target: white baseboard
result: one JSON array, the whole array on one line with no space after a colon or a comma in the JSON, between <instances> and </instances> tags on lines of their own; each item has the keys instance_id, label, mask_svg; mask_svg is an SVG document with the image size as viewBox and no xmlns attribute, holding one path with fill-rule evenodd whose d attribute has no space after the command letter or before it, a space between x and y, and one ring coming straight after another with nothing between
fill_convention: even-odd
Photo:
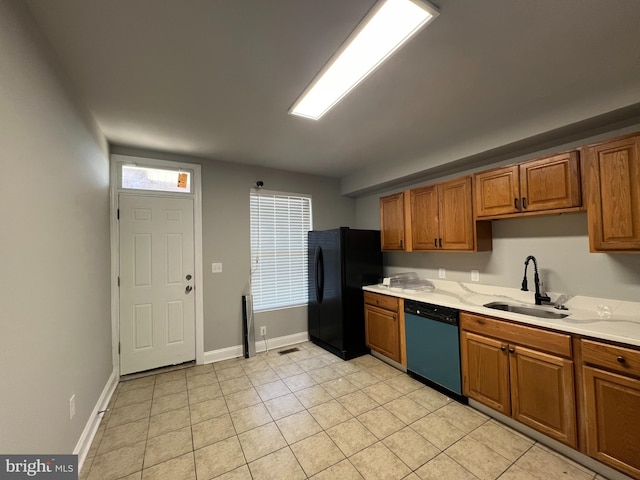
<instances>
[{"instance_id":1,"label":"white baseboard","mask_svg":"<svg viewBox=\"0 0 640 480\"><path fill-rule=\"evenodd\" d=\"M239 357L243 355L243 347L240 345L237 346L229 347L217 350L205 352L204 355L204 362L205 364L217 362L233 358Z\"/></svg>"},{"instance_id":2,"label":"white baseboard","mask_svg":"<svg viewBox=\"0 0 640 480\"><path fill-rule=\"evenodd\" d=\"M204 363L212 363L243 356L243 349L242 345L236 345L238 346L229 347L204 353ZM268 346L270 350L308 341L308 333L307 331L271 339L267 339ZM256 352L258 353L266 351L265 341L260 339L256 341Z\"/></svg>"},{"instance_id":3,"label":"white baseboard","mask_svg":"<svg viewBox=\"0 0 640 480\"><path fill-rule=\"evenodd\" d=\"M110 376L92 412L73 452L74 454L78 455L78 471L81 471L84 462L88 453L101 421L101 417L98 412L106 409L119 381L119 376L115 369Z\"/></svg>"},{"instance_id":4,"label":"white baseboard","mask_svg":"<svg viewBox=\"0 0 640 480\"><path fill-rule=\"evenodd\" d=\"M309 340L308 332L303 332L271 339L267 338L267 343L269 350L271 350L307 341ZM256 343L256 352L258 353L266 351L266 347L265 343L263 339L257 339L255 343Z\"/></svg>"}]
</instances>

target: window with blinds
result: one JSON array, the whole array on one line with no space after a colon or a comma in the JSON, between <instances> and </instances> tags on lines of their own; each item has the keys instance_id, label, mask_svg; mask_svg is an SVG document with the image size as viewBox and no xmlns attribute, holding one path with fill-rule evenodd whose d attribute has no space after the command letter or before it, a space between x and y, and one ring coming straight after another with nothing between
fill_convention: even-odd
<instances>
[{"instance_id":1,"label":"window with blinds","mask_svg":"<svg viewBox=\"0 0 640 480\"><path fill-rule=\"evenodd\" d=\"M252 292L255 311L263 311L308 304L307 262L307 234L312 228L312 218L311 197L301 195L260 191L251 191L250 198L251 247L252 263Z\"/></svg>"}]
</instances>

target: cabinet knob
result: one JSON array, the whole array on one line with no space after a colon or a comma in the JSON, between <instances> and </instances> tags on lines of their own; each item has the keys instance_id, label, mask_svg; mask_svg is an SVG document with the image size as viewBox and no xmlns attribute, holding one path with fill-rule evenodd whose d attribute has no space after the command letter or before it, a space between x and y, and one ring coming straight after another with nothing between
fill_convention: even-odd
<instances>
[{"instance_id":1,"label":"cabinet knob","mask_svg":"<svg viewBox=\"0 0 640 480\"><path fill-rule=\"evenodd\" d=\"M376 304L379 305L379 299L376 299Z\"/></svg>"},{"instance_id":2,"label":"cabinet knob","mask_svg":"<svg viewBox=\"0 0 640 480\"><path fill-rule=\"evenodd\" d=\"M503 350L503 352L506 351L506 347L505 346L501 346L500 348L502 352Z\"/></svg>"},{"instance_id":3,"label":"cabinet knob","mask_svg":"<svg viewBox=\"0 0 640 480\"><path fill-rule=\"evenodd\" d=\"M402 249L404 248L403 244L403 240L400 240L400 248Z\"/></svg>"},{"instance_id":4,"label":"cabinet knob","mask_svg":"<svg viewBox=\"0 0 640 480\"><path fill-rule=\"evenodd\" d=\"M519 210L518 198L514 198L514 208L517 210Z\"/></svg>"},{"instance_id":5,"label":"cabinet knob","mask_svg":"<svg viewBox=\"0 0 640 480\"><path fill-rule=\"evenodd\" d=\"M436 247L438 246L437 244L437 238L434 238L434 247L438 248Z\"/></svg>"},{"instance_id":6,"label":"cabinet knob","mask_svg":"<svg viewBox=\"0 0 640 480\"><path fill-rule=\"evenodd\" d=\"M395 321L397 317L394 313L393 318Z\"/></svg>"},{"instance_id":7,"label":"cabinet knob","mask_svg":"<svg viewBox=\"0 0 640 480\"><path fill-rule=\"evenodd\" d=\"M527 204L526 197L522 197L522 208L525 209L527 208Z\"/></svg>"},{"instance_id":8,"label":"cabinet knob","mask_svg":"<svg viewBox=\"0 0 640 480\"><path fill-rule=\"evenodd\" d=\"M515 349L516 348L510 347L508 351L510 352L508 353L515 353Z\"/></svg>"},{"instance_id":9,"label":"cabinet knob","mask_svg":"<svg viewBox=\"0 0 640 480\"><path fill-rule=\"evenodd\" d=\"M625 357L619 356L618 355L617 360L620 364L624 364L626 361Z\"/></svg>"}]
</instances>

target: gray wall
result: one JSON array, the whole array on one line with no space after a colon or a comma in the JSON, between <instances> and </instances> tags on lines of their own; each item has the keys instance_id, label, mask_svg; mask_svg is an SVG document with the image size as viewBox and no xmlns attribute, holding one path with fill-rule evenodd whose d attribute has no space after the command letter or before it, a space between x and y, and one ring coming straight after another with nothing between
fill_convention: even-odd
<instances>
[{"instance_id":1,"label":"gray wall","mask_svg":"<svg viewBox=\"0 0 640 480\"><path fill-rule=\"evenodd\" d=\"M21 3L0 0L0 138L3 182L0 191L0 266L0 386L0 453L68 453L72 452L112 371L110 307L109 178L107 145L92 120L67 87L65 79L56 71L55 63L30 15ZM69 397L76 394L77 412L74 420L69 421Z\"/></svg>"},{"instance_id":2,"label":"gray wall","mask_svg":"<svg viewBox=\"0 0 640 480\"><path fill-rule=\"evenodd\" d=\"M479 270L481 284L520 288L526 255L535 255L541 268L541 277L545 287L548 291L633 301L638 301L640 289L640 254L616 254L590 253L587 228L587 214L583 213L493 221L493 250L489 252L428 253L420 252L396 252L384 254L385 273L390 274L415 270L422 276L429 278L438 278L438 268L445 268L447 280L471 281L470 270ZM379 197L399 189L359 197L356 201L356 228L379 228ZM518 157L500 162L500 164L514 163L574 147L594 140L640 130L640 124L570 144L562 145L524 157ZM441 180L473 172L469 171L443 176ZM441 179L433 178L417 185L435 183ZM532 285L532 275L530 271L530 285Z\"/></svg>"},{"instance_id":3,"label":"gray wall","mask_svg":"<svg viewBox=\"0 0 640 480\"><path fill-rule=\"evenodd\" d=\"M202 169L204 293L204 312L205 352L242 345L241 295L248 290L249 273L251 268L249 202L250 190L257 180L262 180L266 190L308 194L312 196L313 229L319 230L355 225L355 200L340 195L340 184L338 179L289 172L278 170L156 152L114 146L111 151L115 153L202 164ZM256 334L262 324L266 326L269 339L307 331L306 306L259 313L255 317ZM214 262L223 264L223 273L211 274L211 266Z\"/></svg>"}]
</instances>

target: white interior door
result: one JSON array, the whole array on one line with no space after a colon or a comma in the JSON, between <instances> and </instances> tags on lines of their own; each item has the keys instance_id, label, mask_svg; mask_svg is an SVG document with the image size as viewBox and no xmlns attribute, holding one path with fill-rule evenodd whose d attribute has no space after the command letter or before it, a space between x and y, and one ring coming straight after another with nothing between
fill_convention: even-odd
<instances>
[{"instance_id":1,"label":"white interior door","mask_svg":"<svg viewBox=\"0 0 640 480\"><path fill-rule=\"evenodd\" d=\"M120 268L120 367L122 375L195 360L195 296L192 291L194 283L194 243L193 198L162 197L119 194Z\"/></svg>"}]
</instances>

